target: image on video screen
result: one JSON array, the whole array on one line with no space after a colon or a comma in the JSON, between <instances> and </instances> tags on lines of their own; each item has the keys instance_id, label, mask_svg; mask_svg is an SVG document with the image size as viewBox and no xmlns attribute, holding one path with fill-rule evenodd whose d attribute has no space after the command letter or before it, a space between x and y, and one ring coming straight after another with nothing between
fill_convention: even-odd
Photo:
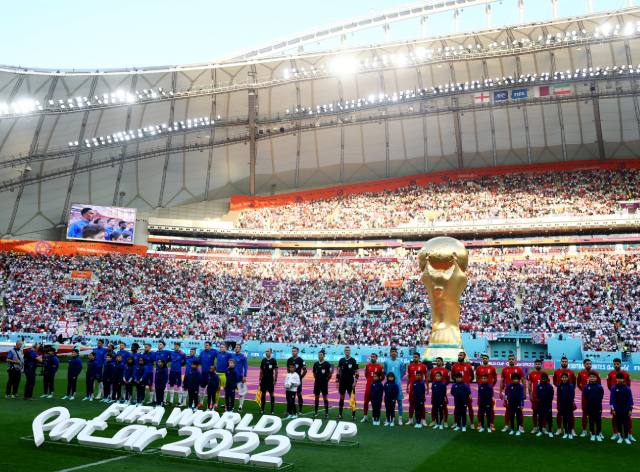
<instances>
[{"instance_id":1,"label":"image on video screen","mask_svg":"<svg viewBox=\"0 0 640 472\"><path fill-rule=\"evenodd\" d=\"M83 204L72 204L69 219L69 224L67 234L67 238L80 240L103 241L124 244L133 244L134 234L135 218L136 210L128 208L109 207L103 206Z\"/></svg>"}]
</instances>

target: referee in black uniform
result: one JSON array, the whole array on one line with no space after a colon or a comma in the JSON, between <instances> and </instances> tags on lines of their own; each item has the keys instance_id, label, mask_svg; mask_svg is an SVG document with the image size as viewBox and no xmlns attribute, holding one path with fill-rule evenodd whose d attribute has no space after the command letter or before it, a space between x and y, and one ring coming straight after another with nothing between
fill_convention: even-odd
<instances>
[{"instance_id":1,"label":"referee in black uniform","mask_svg":"<svg viewBox=\"0 0 640 472\"><path fill-rule=\"evenodd\" d=\"M348 393L350 398L352 392L354 391L359 377L359 366L356 360L350 356L350 348L346 347L344 352L345 356L339 361L336 379L336 384L338 388L340 396L339 405L339 413L336 419L342 419L342 414L344 403L345 393ZM355 411L352 415L352 420L356 420Z\"/></svg>"},{"instance_id":2,"label":"referee in black uniform","mask_svg":"<svg viewBox=\"0 0 640 472\"><path fill-rule=\"evenodd\" d=\"M272 357L272 348L266 348L266 357L262 361L260 367L259 387L261 391L262 401L262 406L259 412L260 414L264 414L264 406L266 402L266 392L269 392L271 403L271 415L274 415L274 407L275 401L274 388L278 378L278 364L276 359Z\"/></svg>"},{"instance_id":3,"label":"referee in black uniform","mask_svg":"<svg viewBox=\"0 0 640 472\"><path fill-rule=\"evenodd\" d=\"M287 361L287 373L289 370L289 366L294 364L296 373L300 376L301 382L297 389L298 405L298 416L301 416L302 412L303 403L302 388L302 379L306 376L307 372L306 364L304 360L298 356L300 350L296 347L292 347L292 356Z\"/></svg>"},{"instance_id":4,"label":"referee in black uniform","mask_svg":"<svg viewBox=\"0 0 640 472\"><path fill-rule=\"evenodd\" d=\"M328 411L329 407L328 398L328 384L332 375L332 366L329 362L325 361L325 353L322 349L318 354L318 361L314 364L312 372L315 378L314 386L315 404L315 412L313 416L314 418L318 418L319 398L321 393L323 396L325 408L325 419L329 418Z\"/></svg>"}]
</instances>

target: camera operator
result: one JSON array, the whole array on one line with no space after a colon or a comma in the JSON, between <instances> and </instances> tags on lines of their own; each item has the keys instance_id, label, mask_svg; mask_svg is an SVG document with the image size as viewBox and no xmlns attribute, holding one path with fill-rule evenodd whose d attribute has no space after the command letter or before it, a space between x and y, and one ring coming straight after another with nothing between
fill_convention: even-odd
<instances>
[{"instance_id":1,"label":"camera operator","mask_svg":"<svg viewBox=\"0 0 640 472\"><path fill-rule=\"evenodd\" d=\"M36 401L38 400L33 398L33 391L36 381L36 369L39 363L42 363L42 358L38 351L40 344L38 343L33 343L31 348L24 354L24 373L26 378L26 382L24 396L24 401Z\"/></svg>"},{"instance_id":2,"label":"camera operator","mask_svg":"<svg viewBox=\"0 0 640 472\"><path fill-rule=\"evenodd\" d=\"M7 362L8 382L6 390L6 399L15 398L19 398L21 397L17 394L24 366L24 357L22 351L23 340L17 340L15 347L11 348L7 356Z\"/></svg>"}]
</instances>

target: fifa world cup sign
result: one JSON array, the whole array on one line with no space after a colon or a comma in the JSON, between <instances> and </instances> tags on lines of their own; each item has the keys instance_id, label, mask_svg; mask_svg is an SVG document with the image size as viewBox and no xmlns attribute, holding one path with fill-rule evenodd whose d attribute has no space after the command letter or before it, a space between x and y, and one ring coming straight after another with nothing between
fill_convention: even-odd
<instances>
[{"instance_id":1,"label":"fifa world cup sign","mask_svg":"<svg viewBox=\"0 0 640 472\"><path fill-rule=\"evenodd\" d=\"M467 285L467 276L465 272L468 264L468 254L466 249L460 241L449 237L438 237L432 239L425 244L419 253L419 265L421 273L421 279L427 289L431 307L432 329L429 345L423 355L423 360L434 361L438 357L442 357L446 361L457 361L459 352L464 351L459 325L460 311L460 298Z\"/></svg>"}]
</instances>

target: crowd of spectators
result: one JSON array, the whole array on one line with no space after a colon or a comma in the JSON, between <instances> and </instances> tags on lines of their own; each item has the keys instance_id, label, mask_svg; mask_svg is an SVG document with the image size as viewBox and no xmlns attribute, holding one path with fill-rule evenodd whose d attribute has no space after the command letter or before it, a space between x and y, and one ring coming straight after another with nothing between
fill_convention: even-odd
<instances>
[{"instance_id":1,"label":"crowd of spectators","mask_svg":"<svg viewBox=\"0 0 640 472\"><path fill-rule=\"evenodd\" d=\"M631 176L638 176L637 171L597 170L576 170L563 172L519 173L453 181L400 188L394 191L387 190L375 193L351 194L325 200L307 201L268 208L243 210L236 224L239 228L285 230L324 229L352 229L389 228L410 223L419 224L435 218L449 222L492 219L522 219L547 217L552 214L565 214L573 216L612 215L617 209L616 201L628 199L630 193L637 192L638 184Z\"/></svg>"},{"instance_id":2,"label":"crowd of spectators","mask_svg":"<svg viewBox=\"0 0 640 472\"><path fill-rule=\"evenodd\" d=\"M78 257L55 256L3 255L0 262L6 312L2 322L2 332L55 333L60 321L82 321L84 335L113 335L141 337L220 340L230 331L243 331L246 339L252 340L318 344L342 343L383 346L400 341L403 345L428 342L431 327L428 295L421 281L415 251L393 263L310 263L195 261L121 255ZM517 267L509 260L472 260L467 270L468 284L461 300L460 328L463 332L482 333L516 330L535 333L582 333L586 350L616 351L620 340L632 350L638 350L640 337L640 254L630 253L618 254L600 253L567 258L554 254L554 260L540 258L537 264ZM75 279L69 276L72 270L92 271L92 278ZM67 300L67 295L81 295L85 300L77 306ZM385 281L401 281L400 286L386 287Z\"/></svg>"},{"instance_id":3,"label":"crowd of spectators","mask_svg":"<svg viewBox=\"0 0 640 472\"><path fill-rule=\"evenodd\" d=\"M619 348L618 341L624 341L628 347L637 350L640 333L637 324L640 320L640 255L628 255L596 254L571 258L550 260L540 259L537 264L523 267L525 274L521 282L523 293L522 317L516 324L517 329L525 331L564 333L581 332L585 349L597 351L615 351Z\"/></svg>"}]
</instances>

